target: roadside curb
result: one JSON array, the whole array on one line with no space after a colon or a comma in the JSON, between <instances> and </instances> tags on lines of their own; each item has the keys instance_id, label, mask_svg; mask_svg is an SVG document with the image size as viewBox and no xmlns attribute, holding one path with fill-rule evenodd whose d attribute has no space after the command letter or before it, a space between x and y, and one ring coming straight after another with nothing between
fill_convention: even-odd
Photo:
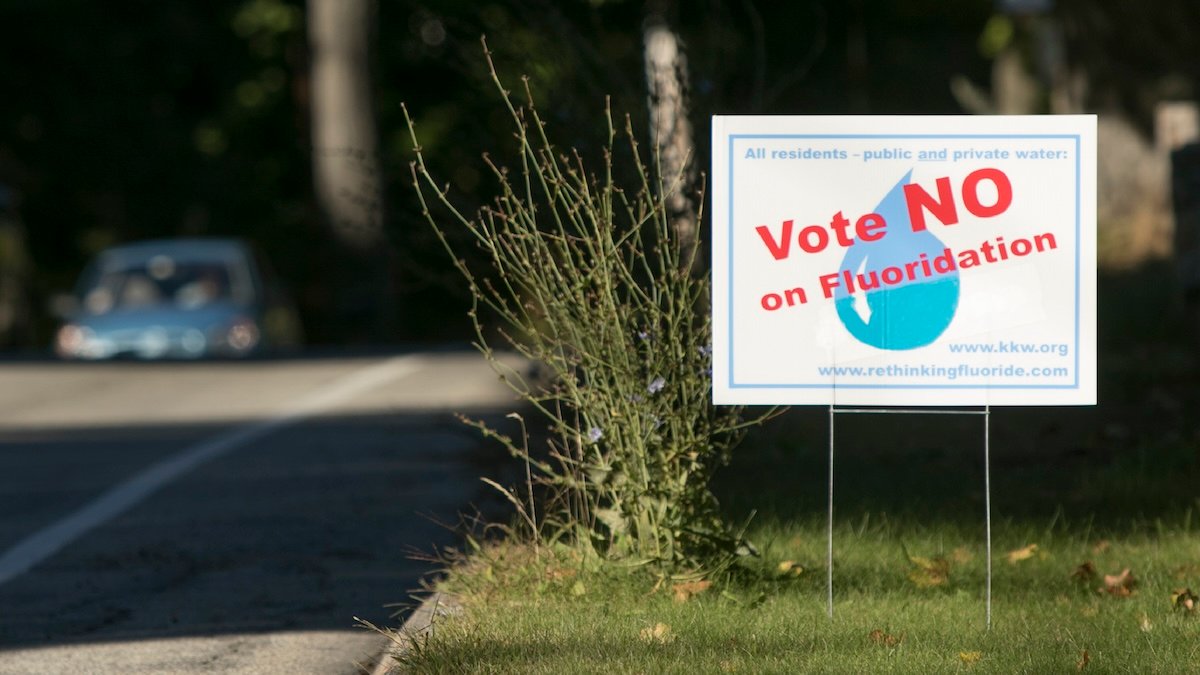
<instances>
[{"instance_id":1,"label":"roadside curb","mask_svg":"<svg viewBox=\"0 0 1200 675\"><path fill-rule=\"evenodd\" d=\"M387 632L388 642L377 657L375 666L370 675L398 675L402 672L394 657L403 654L417 645L422 644L434 633L435 625L440 618L459 613L463 607L455 596L438 591L434 591L424 599L420 606L412 613L398 630Z\"/></svg>"}]
</instances>

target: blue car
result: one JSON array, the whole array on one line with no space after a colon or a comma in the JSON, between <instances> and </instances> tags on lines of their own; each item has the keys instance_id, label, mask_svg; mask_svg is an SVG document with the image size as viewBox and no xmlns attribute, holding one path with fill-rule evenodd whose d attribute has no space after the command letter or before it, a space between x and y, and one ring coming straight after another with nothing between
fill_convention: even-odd
<instances>
[{"instance_id":1,"label":"blue car","mask_svg":"<svg viewBox=\"0 0 1200 675\"><path fill-rule=\"evenodd\" d=\"M268 268L241 240L196 238L147 241L118 246L104 251L85 270L72 297L61 312L66 320L57 333L55 348L61 358L95 360L128 357L143 359L195 359L209 357L237 358L300 345L300 329L295 310L275 282Z\"/></svg>"}]
</instances>

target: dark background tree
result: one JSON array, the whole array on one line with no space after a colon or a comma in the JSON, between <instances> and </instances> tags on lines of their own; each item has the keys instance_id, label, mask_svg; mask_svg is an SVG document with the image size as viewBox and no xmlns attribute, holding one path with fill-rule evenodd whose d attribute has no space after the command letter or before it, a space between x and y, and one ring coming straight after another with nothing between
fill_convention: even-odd
<instances>
[{"instance_id":1,"label":"dark background tree","mask_svg":"<svg viewBox=\"0 0 1200 675\"><path fill-rule=\"evenodd\" d=\"M374 0L309 0L307 4L310 110L314 191L320 213L338 246L333 252L338 266L332 280L338 322L350 339L379 341L386 340L392 324L394 295L388 243L384 235L383 185L373 91L371 56L375 42L376 6Z\"/></svg>"},{"instance_id":2,"label":"dark background tree","mask_svg":"<svg viewBox=\"0 0 1200 675\"><path fill-rule=\"evenodd\" d=\"M83 0L3 0L0 11L0 180L18 196L31 268L28 297L39 318L26 346L46 345L52 323L41 311L50 293L67 289L87 258L111 243L154 236L237 235L252 240L267 253L296 296L311 341L338 344L370 334L345 319L346 258L328 253L341 245L314 191L309 38L304 0L243 0L221 3L151 0L96 3ZM416 211L407 166L412 154L401 120L400 103L407 101L436 174L445 178L464 205L484 202L494 187L479 158L485 150L501 157L512 139L486 80L478 38L486 33L510 87L526 73L541 108L567 136L557 141L593 153L602 135L597 123L606 94L643 135L648 126L643 34L651 11L673 29L687 58L689 115L701 169L707 160L708 118L713 113L962 113L949 84L957 75L987 90L993 68L980 38L998 10L991 0L855 0L802 0L790 4L745 0L571 0L439 0L379 0L373 21L374 46L370 53L380 175L363 178L360 194L378 192L369 181L382 179L381 254L389 265L375 288L385 309L365 320L385 342L465 337L466 294ZM1158 97L1195 97L1199 74L1190 35L1200 23L1195 4L1187 0L1145 2L1060 0L1055 12L1064 34L1067 64L1087 75L1087 108L1127 113L1149 134L1149 113Z\"/></svg>"}]
</instances>

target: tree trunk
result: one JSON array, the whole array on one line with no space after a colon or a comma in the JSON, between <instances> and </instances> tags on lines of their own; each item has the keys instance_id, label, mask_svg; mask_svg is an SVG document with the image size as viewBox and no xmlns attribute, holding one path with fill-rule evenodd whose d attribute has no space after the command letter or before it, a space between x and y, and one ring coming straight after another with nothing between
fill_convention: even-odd
<instances>
[{"instance_id":1,"label":"tree trunk","mask_svg":"<svg viewBox=\"0 0 1200 675\"><path fill-rule=\"evenodd\" d=\"M32 345L28 297L31 267L25 242L24 228L12 203L14 192L0 182L0 349Z\"/></svg>"},{"instance_id":2,"label":"tree trunk","mask_svg":"<svg viewBox=\"0 0 1200 675\"><path fill-rule=\"evenodd\" d=\"M312 162L315 195L324 219L343 251L332 262L336 319L357 339L379 339L385 329L391 298L390 265L383 227L382 181L372 92L370 54L376 9L374 0L308 0L308 23L310 49Z\"/></svg>"},{"instance_id":3,"label":"tree trunk","mask_svg":"<svg viewBox=\"0 0 1200 675\"><path fill-rule=\"evenodd\" d=\"M686 60L681 50L678 37L660 17L652 15L647 21L644 31L644 60L649 93L650 137L658 157L661 174L669 190L674 188L666 201L673 227L681 248L681 264L695 273L703 272L703 263L695 258L698 226L692 193L695 180L695 147L686 104L687 78Z\"/></svg>"}]
</instances>

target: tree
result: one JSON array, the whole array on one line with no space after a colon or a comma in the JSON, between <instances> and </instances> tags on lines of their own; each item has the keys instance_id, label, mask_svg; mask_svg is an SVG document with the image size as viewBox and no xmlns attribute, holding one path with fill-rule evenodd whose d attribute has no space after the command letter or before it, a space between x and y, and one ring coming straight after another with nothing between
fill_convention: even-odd
<instances>
[{"instance_id":1,"label":"tree","mask_svg":"<svg viewBox=\"0 0 1200 675\"><path fill-rule=\"evenodd\" d=\"M649 98L650 137L660 165L659 169L664 180L670 182L678 180L682 184L665 199L675 236L679 239L681 250L680 264L694 272L701 270L694 265L698 225L695 206L691 197L695 174L695 146L687 105L687 64L678 35L670 28L661 9L652 8L648 14L643 33L644 60Z\"/></svg>"},{"instance_id":2,"label":"tree","mask_svg":"<svg viewBox=\"0 0 1200 675\"><path fill-rule=\"evenodd\" d=\"M28 301L29 263L25 245L24 229L16 210L16 194L4 183L0 181L0 347L18 346L29 330Z\"/></svg>"},{"instance_id":3,"label":"tree","mask_svg":"<svg viewBox=\"0 0 1200 675\"><path fill-rule=\"evenodd\" d=\"M358 339L382 337L389 321L391 294L389 254L383 227L383 178L380 165L371 80L370 51L376 9L373 0L309 0L307 21L310 47L312 161L315 194L323 217L341 246L344 260L335 275L341 319Z\"/></svg>"}]
</instances>

